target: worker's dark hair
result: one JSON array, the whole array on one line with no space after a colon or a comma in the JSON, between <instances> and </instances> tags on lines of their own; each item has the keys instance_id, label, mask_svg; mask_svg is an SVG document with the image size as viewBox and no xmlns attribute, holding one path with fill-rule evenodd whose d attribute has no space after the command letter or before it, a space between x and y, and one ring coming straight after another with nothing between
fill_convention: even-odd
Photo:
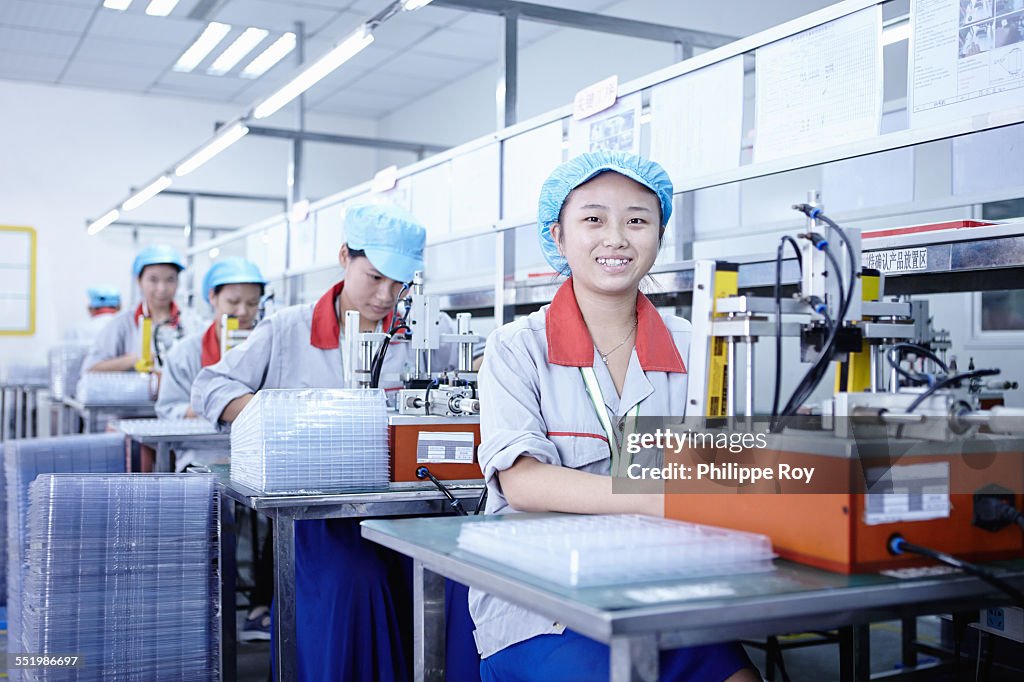
<instances>
[{"instance_id":1,"label":"worker's dark hair","mask_svg":"<svg viewBox=\"0 0 1024 682\"><path fill-rule=\"evenodd\" d=\"M350 246L346 244L350 258L354 259L362 257L366 257L365 250L359 249L355 249Z\"/></svg>"}]
</instances>

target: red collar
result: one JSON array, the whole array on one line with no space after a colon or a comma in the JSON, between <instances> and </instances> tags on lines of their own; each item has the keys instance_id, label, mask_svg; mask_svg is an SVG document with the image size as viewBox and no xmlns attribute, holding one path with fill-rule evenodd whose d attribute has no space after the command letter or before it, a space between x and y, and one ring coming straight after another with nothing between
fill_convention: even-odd
<instances>
[{"instance_id":1,"label":"red collar","mask_svg":"<svg viewBox=\"0 0 1024 682\"><path fill-rule=\"evenodd\" d=\"M175 302L172 301L170 308L170 316L168 323L174 326L178 326L179 322L180 312ZM144 314L143 304L141 302L136 309L134 315L134 322L137 327L140 319Z\"/></svg>"},{"instance_id":2,"label":"red collar","mask_svg":"<svg viewBox=\"0 0 1024 682\"><path fill-rule=\"evenodd\" d=\"M546 333L548 348L548 363L576 367L589 367L594 365L594 345L576 300L571 276L558 290L546 313ZM654 306L644 294L637 292L637 322L636 351L643 371L656 371L686 373L686 369L671 334Z\"/></svg>"},{"instance_id":3,"label":"red collar","mask_svg":"<svg viewBox=\"0 0 1024 682\"><path fill-rule=\"evenodd\" d=\"M335 350L339 348L340 327L335 304L344 287L344 281L336 284L321 297L314 306L312 320L310 339L310 344L318 349L327 350ZM385 332L389 330L392 322L393 312L390 312L383 320L382 327Z\"/></svg>"},{"instance_id":4,"label":"red collar","mask_svg":"<svg viewBox=\"0 0 1024 682\"><path fill-rule=\"evenodd\" d=\"M218 326L215 321L208 328L202 337L201 366L206 367L216 364L221 358L221 348L218 330Z\"/></svg>"},{"instance_id":5,"label":"red collar","mask_svg":"<svg viewBox=\"0 0 1024 682\"><path fill-rule=\"evenodd\" d=\"M113 307L100 307L91 309L91 317L97 317L101 315L107 315L117 313L119 310L119 308Z\"/></svg>"}]
</instances>

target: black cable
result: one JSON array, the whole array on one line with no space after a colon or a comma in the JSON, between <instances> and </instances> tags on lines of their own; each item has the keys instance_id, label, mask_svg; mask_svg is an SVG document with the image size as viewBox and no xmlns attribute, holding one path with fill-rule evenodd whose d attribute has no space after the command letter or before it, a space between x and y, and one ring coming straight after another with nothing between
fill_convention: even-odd
<instances>
[{"instance_id":1,"label":"black cable","mask_svg":"<svg viewBox=\"0 0 1024 682\"><path fill-rule=\"evenodd\" d=\"M485 508L488 496L488 489L486 483L477 502L476 506L475 515L479 515Z\"/></svg>"},{"instance_id":2,"label":"black cable","mask_svg":"<svg viewBox=\"0 0 1024 682\"><path fill-rule=\"evenodd\" d=\"M1002 591L1013 599L1015 605L1024 608L1024 593L984 568L943 552L910 543L898 535L893 535L888 542L888 550L895 555L910 553L925 556L979 578Z\"/></svg>"},{"instance_id":3,"label":"black cable","mask_svg":"<svg viewBox=\"0 0 1024 682\"><path fill-rule=\"evenodd\" d=\"M928 383L928 379L926 376L906 371L900 365L900 351L908 351L931 360L939 366L944 372L948 373L950 368L936 355L931 351L919 345L910 343L897 343L890 347L886 354L886 358L891 367L901 376L910 381L916 383Z\"/></svg>"},{"instance_id":4,"label":"black cable","mask_svg":"<svg viewBox=\"0 0 1024 682\"><path fill-rule=\"evenodd\" d=\"M386 335L384 340L381 346L371 360L371 374L370 385L373 389L379 387L379 381L387 349L395 333L400 329L405 329L410 332L409 328L403 323L397 326L393 325Z\"/></svg>"},{"instance_id":5,"label":"black cable","mask_svg":"<svg viewBox=\"0 0 1024 682\"><path fill-rule=\"evenodd\" d=\"M986 376L999 375L1000 369L982 369L955 375L944 378L932 385L918 396L908 407L906 412L911 413L925 400L939 390L953 384L959 383L961 381Z\"/></svg>"},{"instance_id":6,"label":"black cable","mask_svg":"<svg viewBox=\"0 0 1024 682\"><path fill-rule=\"evenodd\" d=\"M774 295L776 310L775 330L776 342L776 350L775 381L771 424L773 428L779 413L779 404L781 396L782 358L782 324L781 291L782 263L785 244L790 244L795 253L802 278L802 257L799 246L794 238L788 235L781 238L777 249L774 288Z\"/></svg>"},{"instance_id":7,"label":"black cable","mask_svg":"<svg viewBox=\"0 0 1024 682\"><path fill-rule=\"evenodd\" d=\"M428 478L445 496L449 501L449 506L458 514L464 516L468 516L468 514L462 505L459 499L454 496L443 483L439 480L430 472L428 468L424 466L420 466L416 471L417 478L421 479Z\"/></svg>"}]
</instances>

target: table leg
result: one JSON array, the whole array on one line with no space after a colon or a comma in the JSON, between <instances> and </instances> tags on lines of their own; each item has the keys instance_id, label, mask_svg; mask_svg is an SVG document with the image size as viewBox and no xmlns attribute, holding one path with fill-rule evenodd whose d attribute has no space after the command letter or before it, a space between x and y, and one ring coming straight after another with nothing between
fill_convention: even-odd
<instances>
[{"instance_id":1,"label":"table leg","mask_svg":"<svg viewBox=\"0 0 1024 682\"><path fill-rule=\"evenodd\" d=\"M297 680L296 600L295 545L295 518L278 509L273 515L274 541L274 576L275 580L274 607L274 637L276 680L280 682Z\"/></svg>"},{"instance_id":2,"label":"table leg","mask_svg":"<svg viewBox=\"0 0 1024 682\"><path fill-rule=\"evenodd\" d=\"M917 633L917 621L916 617L906 617L902 619L901 628L901 638L902 664L904 668L914 668L917 664L917 651L916 647Z\"/></svg>"},{"instance_id":3,"label":"table leg","mask_svg":"<svg viewBox=\"0 0 1024 682\"><path fill-rule=\"evenodd\" d=\"M93 434L98 432L98 416L95 410L89 409L84 410L84 417L86 425L86 433Z\"/></svg>"},{"instance_id":4,"label":"table leg","mask_svg":"<svg viewBox=\"0 0 1024 682\"><path fill-rule=\"evenodd\" d=\"M870 678L870 634L869 625L854 625L839 628L840 656L840 682L867 682Z\"/></svg>"},{"instance_id":5,"label":"table leg","mask_svg":"<svg viewBox=\"0 0 1024 682\"><path fill-rule=\"evenodd\" d=\"M445 677L446 620L445 615L445 593L443 576L424 567L421 561L413 560L413 576L414 680L426 682L443 682Z\"/></svg>"},{"instance_id":6,"label":"table leg","mask_svg":"<svg viewBox=\"0 0 1024 682\"><path fill-rule=\"evenodd\" d=\"M630 637L613 637L609 646L610 652L610 681L615 682L656 682L659 677L659 652L657 640L654 635Z\"/></svg>"},{"instance_id":7,"label":"table leg","mask_svg":"<svg viewBox=\"0 0 1024 682\"><path fill-rule=\"evenodd\" d=\"M236 588L236 530L233 500L225 495L220 495L220 550L221 592L221 680L228 682L235 680L237 676L236 615L235 610Z\"/></svg>"},{"instance_id":8,"label":"table leg","mask_svg":"<svg viewBox=\"0 0 1024 682\"><path fill-rule=\"evenodd\" d=\"M14 426L14 432L13 437L17 439L25 438L25 428L26 416L24 413L24 404L23 391L16 387L13 392L14 396L13 402L15 415Z\"/></svg>"},{"instance_id":9,"label":"table leg","mask_svg":"<svg viewBox=\"0 0 1024 682\"><path fill-rule=\"evenodd\" d=\"M0 388L0 416L2 416L2 425L0 425L0 441L6 441L10 439L10 426L9 409L8 390L5 388Z\"/></svg>"},{"instance_id":10,"label":"table leg","mask_svg":"<svg viewBox=\"0 0 1024 682\"><path fill-rule=\"evenodd\" d=\"M170 443L161 440L157 445L155 464L153 472L160 473L172 472L172 469L170 465Z\"/></svg>"}]
</instances>

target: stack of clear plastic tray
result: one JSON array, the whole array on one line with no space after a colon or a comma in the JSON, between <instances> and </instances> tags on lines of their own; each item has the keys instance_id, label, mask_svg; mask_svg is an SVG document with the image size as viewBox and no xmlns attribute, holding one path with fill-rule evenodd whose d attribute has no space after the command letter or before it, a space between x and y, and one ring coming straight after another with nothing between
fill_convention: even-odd
<instances>
[{"instance_id":1,"label":"stack of clear plastic tray","mask_svg":"<svg viewBox=\"0 0 1024 682\"><path fill-rule=\"evenodd\" d=\"M78 383L75 395L78 400L84 403L102 404L118 404L141 403L152 401L155 384L153 375L135 372L89 372L82 375Z\"/></svg>"},{"instance_id":2,"label":"stack of clear plastic tray","mask_svg":"<svg viewBox=\"0 0 1024 682\"><path fill-rule=\"evenodd\" d=\"M114 422L112 427L128 436L167 436L190 435L213 435L219 433L216 427L202 419L129 419Z\"/></svg>"},{"instance_id":3,"label":"stack of clear plastic tray","mask_svg":"<svg viewBox=\"0 0 1024 682\"><path fill-rule=\"evenodd\" d=\"M291 390L260 390L231 426L231 480L254 490L266 493L299 493L332 492L386 488L389 483L388 416L384 393L381 389L309 389Z\"/></svg>"},{"instance_id":4,"label":"stack of clear plastic tray","mask_svg":"<svg viewBox=\"0 0 1024 682\"><path fill-rule=\"evenodd\" d=\"M43 474L31 485L23 606L23 654L75 654L81 656L85 666L74 671L78 680L210 681L219 679L219 575L217 567L218 531L214 475L95 475ZM68 679L68 670L44 669L24 670L27 680Z\"/></svg>"},{"instance_id":5,"label":"stack of clear plastic tray","mask_svg":"<svg viewBox=\"0 0 1024 682\"><path fill-rule=\"evenodd\" d=\"M35 386L44 387L48 385L49 381L49 368L45 365L38 365L18 363L13 363L5 366L3 374L3 383L10 385Z\"/></svg>"},{"instance_id":6,"label":"stack of clear plastic tray","mask_svg":"<svg viewBox=\"0 0 1024 682\"><path fill-rule=\"evenodd\" d=\"M637 515L590 515L518 520L507 516L499 520L462 525L458 541L459 548L542 578L570 587L621 585L643 582L705 576L772 571L774 554L768 536L697 524Z\"/></svg>"},{"instance_id":7,"label":"stack of clear plastic tray","mask_svg":"<svg viewBox=\"0 0 1024 682\"><path fill-rule=\"evenodd\" d=\"M118 434L95 434L55 438L31 439L9 441L4 446L3 479L3 491L6 496L6 536L8 627L8 652L23 652L21 623L22 581L28 510L28 493L30 484L41 474L65 472L117 473L125 471L124 435ZM12 669L9 674L15 680L21 671Z\"/></svg>"},{"instance_id":8,"label":"stack of clear plastic tray","mask_svg":"<svg viewBox=\"0 0 1024 682\"><path fill-rule=\"evenodd\" d=\"M81 374L81 367L89 349L87 346L78 344L68 344L52 348L48 354L49 364L49 383L50 393L53 398L58 400L73 396Z\"/></svg>"}]
</instances>

